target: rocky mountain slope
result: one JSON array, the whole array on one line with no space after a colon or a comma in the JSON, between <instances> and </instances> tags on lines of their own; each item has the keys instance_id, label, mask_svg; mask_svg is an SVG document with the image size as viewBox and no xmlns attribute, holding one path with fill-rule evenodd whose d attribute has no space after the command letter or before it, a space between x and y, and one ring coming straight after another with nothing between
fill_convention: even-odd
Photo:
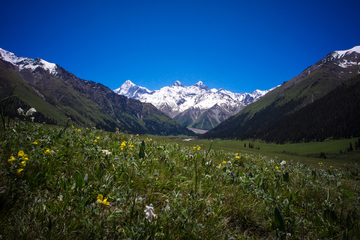
<instances>
[{"instance_id":1,"label":"rocky mountain slope","mask_svg":"<svg viewBox=\"0 0 360 240\"><path fill-rule=\"evenodd\" d=\"M305 124L305 118L300 118L304 121L295 121L293 117L298 113L307 114L314 116L319 115L319 120L321 117L319 108L322 107L334 112L332 116L336 116L336 106L330 107L316 103L316 107L309 107L313 104L327 95L349 79L356 77L355 82L360 72L360 45L351 49L342 51L335 51L330 53L315 64L306 69L301 73L289 81L284 83L279 87L274 89L265 96L255 103L248 106L241 111L236 115L228 119L218 126L205 134L204 137L209 138L261 139L272 142L284 143L285 142L320 140L315 132L324 129L330 129L324 125L322 128L309 129L307 130L301 127ZM348 97L346 102L337 103L348 109L347 105L352 104ZM302 129L301 133L294 135L288 133L299 131ZM331 137L333 133L330 132L326 134ZM337 127L341 129L346 123ZM273 129L278 129L275 135ZM344 90L341 90L341 94L344 94ZM302 110L307 108L309 112ZM345 132L345 129L339 131ZM348 90L351 88L344 88Z\"/></svg>"},{"instance_id":2,"label":"rocky mountain slope","mask_svg":"<svg viewBox=\"0 0 360 240\"><path fill-rule=\"evenodd\" d=\"M0 49L0 75L1 79L0 92L3 97L9 94L16 84L15 93L18 99L27 104L35 108L48 118L53 120L59 124L63 124L71 117L72 123L83 126L100 128L105 130L114 131L116 127L121 130L133 133L166 135L171 134L176 135L180 134L193 135L194 133L177 123L150 104L145 103L116 94L112 90L105 86L96 82L83 80L78 78L58 65L53 63L48 62L39 58L35 59L24 57L19 57L14 54L3 49Z\"/></svg>"},{"instance_id":3,"label":"rocky mountain slope","mask_svg":"<svg viewBox=\"0 0 360 240\"><path fill-rule=\"evenodd\" d=\"M237 113L246 106L256 101L266 94L269 91L264 91L256 90L251 93L234 93L221 89L210 89L201 81L191 86L185 86L177 80L173 85L164 87L159 90L151 91L143 87L137 86L128 79L122 86L114 91L115 93L139 100L142 102L150 103L169 116L173 118L185 126L200 129L211 129L223 121Z\"/></svg>"}]
</instances>

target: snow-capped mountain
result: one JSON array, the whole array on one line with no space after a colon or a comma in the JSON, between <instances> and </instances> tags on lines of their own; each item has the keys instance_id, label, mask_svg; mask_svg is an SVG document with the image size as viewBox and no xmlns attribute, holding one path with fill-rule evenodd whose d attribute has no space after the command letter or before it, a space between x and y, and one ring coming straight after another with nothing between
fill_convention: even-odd
<instances>
[{"instance_id":1,"label":"snow-capped mountain","mask_svg":"<svg viewBox=\"0 0 360 240\"><path fill-rule=\"evenodd\" d=\"M173 85L164 87L159 90L151 91L143 87L137 86L128 79L122 86L114 91L115 93L139 100L143 102L150 103L169 116L175 119L184 125L190 127L200 119L207 119L203 115L208 112L212 116L207 120L212 123L202 124L198 126L201 129L211 129L229 117L237 113L249 104L256 101L269 91L256 90L251 93L235 93L222 89L210 89L201 81L191 86L185 86L177 80Z\"/></svg>"},{"instance_id":2,"label":"snow-capped mountain","mask_svg":"<svg viewBox=\"0 0 360 240\"><path fill-rule=\"evenodd\" d=\"M50 74L55 75L57 74L57 65L53 63L50 63L40 58L34 59L26 57L19 57L13 53L12 53L1 48L0 49L0 59L9 62L18 67L20 71L24 69L31 69L29 70L34 71L39 67L49 72Z\"/></svg>"},{"instance_id":3,"label":"snow-capped mountain","mask_svg":"<svg viewBox=\"0 0 360 240\"><path fill-rule=\"evenodd\" d=\"M360 66L360 46L356 46L352 48L351 49L339 51L335 51L327 55L322 61L323 63L328 62L333 62L337 65L343 68L347 68L351 66L358 65Z\"/></svg>"}]
</instances>

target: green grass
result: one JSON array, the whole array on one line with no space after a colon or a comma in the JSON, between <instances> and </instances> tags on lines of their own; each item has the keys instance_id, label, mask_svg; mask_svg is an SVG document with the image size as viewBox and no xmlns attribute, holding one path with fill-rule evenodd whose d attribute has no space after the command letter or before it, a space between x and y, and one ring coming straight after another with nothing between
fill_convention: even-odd
<instances>
[{"instance_id":1,"label":"green grass","mask_svg":"<svg viewBox=\"0 0 360 240\"><path fill-rule=\"evenodd\" d=\"M154 136L141 136L105 132L88 128L73 128L47 127L29 122L13 121L0 132L0 238L5 239L215 239L350 239L360 235L360 210L359 169L355 167L349 169L344 165L332 168L326 165L307 166L297 163L283 162L282 157L274 158L260 154L281 151L285 146L290 152L292 145L279 146L256 142L254 149L244 148L241 142L216 140L212 143L206 140L197 140L193 142L184 142L178 137L161 138ZM307 148L315 152L316 147L300 145L295 152L305 154ZM330 142L323 146L328 149L338 145Z\"/></svg>"},{"instance_id":2,"label":"green grass","mask_svg":"<svg viewBox=\"0 0 360 240\"><path fill-rule=\"evenodd\" d=\"M352 139L332 140L327 140L323 142L318 142L283 144L267 143L259 141L245 140L247 141L225 140L215 139L212 146L213 149L226 151L236 153L236 152L246 154L261 155L282 160L297 162L313 166L317 166L320 161L327 166L339 167L345 164L349 167L353 167L356 163L360 165L360 149L356 151L350 152L347 151L351 142L354 147L355 145L355 141L358 141L357 137ZM206 147L209 147L212 141L210 140L193 138L193 141L182 141L190 137L184 136L169 136L167 137L151 136L153 139L167 141L174 141L185 146L194 146L198 145ZM326 159L320 157L321 152L325 153ZM249 148L249 143L254 144L254 148ZM247 147L243 147L245 143ZM341 150L343 154L339 154Z\"/></svg>"}]
</instances>

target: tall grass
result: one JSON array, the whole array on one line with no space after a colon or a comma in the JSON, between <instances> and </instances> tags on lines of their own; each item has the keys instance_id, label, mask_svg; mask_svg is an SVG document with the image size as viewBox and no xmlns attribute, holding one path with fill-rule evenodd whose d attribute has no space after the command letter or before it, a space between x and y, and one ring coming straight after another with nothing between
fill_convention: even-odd
<instances>
[{"instance_id":1,"label":"tall grass","mask_svg":"<svg viewBox=\"0 0 360 240\"><path fill-rule=\"evenodd\" d=\"M282 162L259 155L235 154L197 146L181 146L172 142L155 141L141 136L110 133L92 129L78 129L73 126L48 128L31 122L13 121L1 132L0 151L0 234L2 239L184 239L331 239L350 239L360 235L360 206L359 169L337 168L321 164L315 169L296 163ZM149 211L151 203L155 211Z\"/></svg>"}]
</instances>

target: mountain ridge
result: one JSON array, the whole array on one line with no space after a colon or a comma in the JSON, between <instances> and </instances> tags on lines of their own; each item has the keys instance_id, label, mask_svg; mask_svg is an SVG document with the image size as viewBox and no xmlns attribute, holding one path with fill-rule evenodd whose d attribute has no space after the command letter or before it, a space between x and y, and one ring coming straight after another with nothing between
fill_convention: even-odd
<instances>
[{"instance_id":1,"label":"mountain ridge","mask_svg":"<svg viewBox=\"0 0 360 240\"><path fill-rule=\"evenodd\" d=\"M307 68L297 76L288 81L283 83L280 87L276 88L271 91L258 101L246 107L236 115L228 119L218 126L203 135L204 138L262 139L268 141L274 141L279 143L299 141L299 136L293 139L289 137L288 139L272 138L270 133L275 126L280 132L281 126L290 124L282 121L293 114L327 95L347 80L359 75L360 67L360 47L355 47L348 50L331 52L313 65ZM312 140L307 137L303 137L308 141Z\"/></svg>"},{"instance_id":2,"label":"mountain ridge","mask_svg":"<svg viewBox=\"0 0 360 240\"><path fill-rule=\"evenodd\" d=\"M113 132L117 128L130 133L153 134L162 135L177 134L193 135L194 133L177 123L150 104L142 103L140 101L116 94L110 89L102 84L81 79L56 64L49 63L39 58L35 59L23 57L19 57L14 54L0 48L0 53L2 84L0 91L3 95L8 94L15 84L22 85L27 87L15 89L18 98L28 103L33 107L42 109L42 113L50 118L56 118L59 124L64 124L65 119L71 118L74 123L87 127L94 126ZM9 63L13 66L9 69ZM35 101L36 97L41 99Z\"/></svg>"},{"instance_id":3,"label":"mountain ridge","mask_svg":"<svg viewBox=\"0 0 360 240\"><path fill-rule=\"evenodd\" d=\"M169 86L166 86L158 90L151 91L143 87L137 85L128 80L119 88L114 90L115 93L126 96L130 98L137 99L143 102L148 102L152 104L170 117L175 119L183 125L187 127L193 127L197 119L204 113L208 114L208 116L202 119L207 119L206 127L202 127L200 128L208 130L216 126L222 121L233 115L234 115L247 105L256 101L266 94L269 90L262 91L260 90L256 90L251 93L235 93L222 89L210 89L201 81L198 82L191 86L185 86L178 80L173 84ZM210 111L216 104L222 111ZM222 117L217 115L221 113Z\"/></svg>"}]
</instances>

